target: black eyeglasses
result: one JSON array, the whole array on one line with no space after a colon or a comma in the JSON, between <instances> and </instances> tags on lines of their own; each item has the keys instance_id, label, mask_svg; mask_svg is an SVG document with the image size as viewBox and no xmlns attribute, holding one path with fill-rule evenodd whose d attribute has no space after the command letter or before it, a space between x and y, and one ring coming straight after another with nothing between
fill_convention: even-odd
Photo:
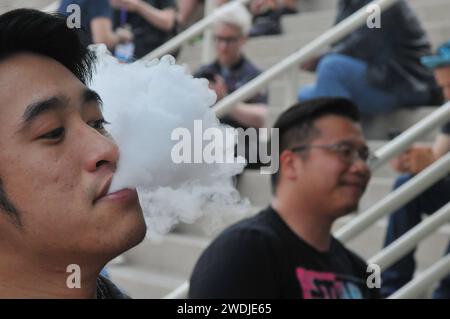
<instances>
[{"instance_id":1,"label":"black eyeglasses","mask_svg":"<svg viewBox=\"0 0 450 319\"><path fill-rule=\"evenodd\" d=\"M232 37L228 37L214 36L214 38L215 42L220 43L218 42L223 42L228 45L236 43L240 38L239 36Z\"/></svg>"},{"instance_id":2,"label":"black eyeglasses","mask_svg":"<svg viewBox=\"0 0 450 319\"><path fill-rule=\"evenodd\" d=\"M344 160L349 163L354 163L355 161L360 159L366 163L374 159L374 155L372 154L367 146L361 147L357 147L351 143L345 142L340 142L340 143L324 145L308 144L310 145L303 145L291 148L291 151L295 152L299 152L307 150L313 148L325 149L333 152L337 154Z\"/></svg>"}]
</instances>

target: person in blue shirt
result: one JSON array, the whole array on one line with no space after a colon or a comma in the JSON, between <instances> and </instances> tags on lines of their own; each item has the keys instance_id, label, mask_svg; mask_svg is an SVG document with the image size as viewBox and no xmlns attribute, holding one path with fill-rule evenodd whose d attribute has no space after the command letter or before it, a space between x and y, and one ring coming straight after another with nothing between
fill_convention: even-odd
<instances>
[{"instance_id":1,"label":"person in blue shirt","mask_svg":"<svg viewBox=\"0 0 450 319\"><path fill-rule=\"evenodd\" d=\"M84 45L103 43L111 50L118 44L122 42L127 42L132 40L133 36L131 32L123 28L118 28L115 32L113 28L113 13L108 0L98 0L94 1L84 0L63 0L58 8L58 12L69 17L73 12L68 7L73 4L78 5L80 9L81 17L81 24L82 28L79 31L80 37Z\"/></svg>"},{"instance_id":2,"label":"person in blue shirt","mask_svg":"<svg viewBox=\"0 0 450 319\"><path fill-rule=\"evenodd\" d=\"M127 11L126 19L126 23L130 25L134 36L134 42L135 48L134 55L136 59L140 59L163 44L175 34L177 29L177 23L176 0L111 0L112 6L116 9ZM177 55L174 51L172 54Z\"/></svg>"}]
</instances>

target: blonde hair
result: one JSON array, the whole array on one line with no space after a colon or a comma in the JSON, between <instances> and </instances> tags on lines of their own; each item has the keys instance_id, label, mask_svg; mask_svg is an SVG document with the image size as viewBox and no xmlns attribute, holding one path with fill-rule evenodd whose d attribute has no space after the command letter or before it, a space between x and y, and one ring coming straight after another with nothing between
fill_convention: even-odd
<instances>
[{"instance_id":1,"label":"blonde hair","mask_svg":"<svg viewBox=\"0 0 450 319\"><path fill-rule=\"evenodd\" d=\"M218 10L216 23L215 21L214 25L217 26L223 24L228 24L237 27L241 32L243 36L247 36L249 34L252 23L252 17L246 7L241 3L237 1L233 1L224 5Z\"/></svg>"}]
</instances>

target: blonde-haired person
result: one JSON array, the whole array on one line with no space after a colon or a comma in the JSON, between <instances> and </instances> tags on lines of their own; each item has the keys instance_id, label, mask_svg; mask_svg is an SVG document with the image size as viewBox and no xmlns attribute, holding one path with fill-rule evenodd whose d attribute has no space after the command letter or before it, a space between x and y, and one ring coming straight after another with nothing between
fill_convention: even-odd
<instances>
[{"instance_id":1,"label":"blonde-haired person","mask_svg":"<svg viewBox=\"0 0 450 319\"><path fill-rule=\"evenodd\" d=\"M215 61L209 64L202 66L194 75L195 77L206 78L210 80L210 85L215 91L219 100L238 89L259 75L262 72L244 55L243 50L251 24L251 18L246 8L241 4L236 2L227 7L222 14L218 17L217 22L214 26L214 33L215 49L217 57ZM245 101L237 103L229 114L222 118L222 122L236 128L260 128L265 127L267 116L267 93L261 92ZM260 165L256 163L248 167L256 168Z\"/></svg>"}]
</instances>

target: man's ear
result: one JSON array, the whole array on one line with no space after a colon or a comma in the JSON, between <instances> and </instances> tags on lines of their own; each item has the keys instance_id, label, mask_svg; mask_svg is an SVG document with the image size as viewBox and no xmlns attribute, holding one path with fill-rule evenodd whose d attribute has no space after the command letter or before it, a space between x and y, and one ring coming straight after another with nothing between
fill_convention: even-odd
<instances>
[{"instance_id":1,"label":"man's ear","mask_svg":"<svg viewBox=\"0 0 450 319\"><path fill-rule=\"evenodd\" d=\"M297 178L298 171L298 167L299 163L297 154L296 154L290 150L284 150L280 155L280 180L285 179L293 181Z\"/></svg>"}]
</instances>

